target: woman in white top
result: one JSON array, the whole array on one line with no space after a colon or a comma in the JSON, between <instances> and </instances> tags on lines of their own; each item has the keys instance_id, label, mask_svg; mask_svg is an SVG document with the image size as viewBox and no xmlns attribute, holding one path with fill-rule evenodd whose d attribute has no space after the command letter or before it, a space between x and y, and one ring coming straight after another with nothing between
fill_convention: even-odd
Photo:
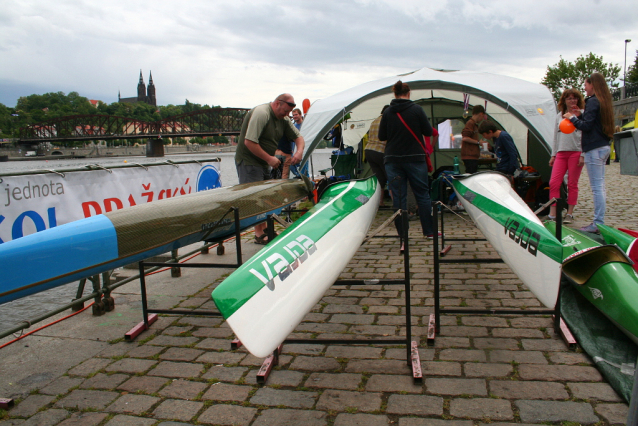
<instances>
[{"instance_id":1,"label":"woman in white top","mask_svg":"<svg viewBox=\"0 0 638 426\"><path fill-rule=\"evenodd\" d=\"M575 109L582 110L584 106L584 97L577 89L566 89L562 94L559 100L554 133L554 141L549 165L553 168L550 180L550 198L560 198L560 188L566 172L568 172L568 184L567 211L563 223L573 223L573 212L578 199L578 182L584 163L584 158L581 145L582 134L580 130L576 130L568 134L562 133L559 126L564 114ZM550 206L549 220L556 220L556 203Z\"/></svg>"}]
</instances>

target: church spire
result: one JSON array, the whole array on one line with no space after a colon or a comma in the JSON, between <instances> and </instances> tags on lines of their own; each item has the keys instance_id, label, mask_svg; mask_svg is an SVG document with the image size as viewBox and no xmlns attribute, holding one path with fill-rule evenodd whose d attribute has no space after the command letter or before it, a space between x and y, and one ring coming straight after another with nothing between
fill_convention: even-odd
<instances>
[{"instance_id":1,"label":"church spire","mask_svg":"<svg viewBox=\"0 0 638 426\"><path fill-rule=\"evenodd\" d=\"M140 102L146 102L146 98L147 94L146 86L144 82L142 74L142 70L140 70L140 77L138 85L137 96L137 101Z\"/></svg>"},{"instance_id":2,"label":"church spire","mask_svg":"<svg viewBox=\"0 0 638 426\"><path fill-rule=\"evenodd\" d=\"M156 90L154 85L152 76L152 72L149 72L149 83L147 93L147 101L150 105L157 106L156 95Z\"/></svg>"}]
</instances>

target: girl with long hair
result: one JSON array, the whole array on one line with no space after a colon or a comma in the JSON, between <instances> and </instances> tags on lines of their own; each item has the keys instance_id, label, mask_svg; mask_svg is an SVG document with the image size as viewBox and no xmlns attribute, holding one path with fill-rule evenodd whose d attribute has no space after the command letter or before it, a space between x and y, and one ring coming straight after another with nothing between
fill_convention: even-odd
<instances>
[{"instance_id":1,"label":"girl with long hair","mask_svg":"<svg viewBox=\"0 0 638 426\"><path fill-rule=\"evenodd\" d=\"M570 112L565 113L563 117L571 120L575 127L582 131L582 149L593 195L594 203L594 217L592 223L579 230L587 232L599 233L596 224L604 224L604 219L606 208L605 175L605 165L610 153L610 142L613 137L614 129L614 118L611 94L603 75L599 73L592 73L590 77L585 80L585 90L588 97L585 101L584 113L575 108Z\"/></svg>"},{"instance_id":2,"label":"girl with long hair","mask_svg":"<svg viewBox=\"0 0 638 426\"><path fill-rule=\"evenodd\" d=\"M581 143L582 134L579 129L569 134L561 132L559 124L563 119L563 115L573 110L582 110L585 104L583 96L577 89L566 89L561 95L558 104L558 111L554 128L554 140L549 164L552 169L550 181L550 198L559 198L561 184L566 173L568 173L568 189L567 210L563 223L573 223L573 212L578 200L578 182L584 163L584 156L582 152ZM550 206L549 220L556 220L556 203Z\"/></svg>"}]
</instances>

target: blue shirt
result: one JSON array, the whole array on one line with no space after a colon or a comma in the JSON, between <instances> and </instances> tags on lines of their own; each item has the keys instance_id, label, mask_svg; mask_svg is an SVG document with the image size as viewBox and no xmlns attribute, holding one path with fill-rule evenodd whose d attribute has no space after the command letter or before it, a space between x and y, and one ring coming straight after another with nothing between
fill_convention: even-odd
<instances>
[{"instance_id":1,"label":"blue shirt","mask_svg":"<svg viewBox=\"0 0 638 426\"><path fill-rule=\"evenodd\" d=\"M498 137L494 138L494 148L498 161L496 166L496 170L503 173L511 175L519 167L518 158L518 153L511 136L506 131L501 131Z\"/></svg>"}]
</instances>

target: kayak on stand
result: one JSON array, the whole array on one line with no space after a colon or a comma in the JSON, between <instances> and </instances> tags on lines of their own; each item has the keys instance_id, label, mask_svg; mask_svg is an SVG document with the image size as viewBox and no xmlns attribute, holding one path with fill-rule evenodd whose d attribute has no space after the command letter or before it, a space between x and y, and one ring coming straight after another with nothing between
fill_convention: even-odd
<instances>
[{"instance_id":1,"label":"kayak on stand","mask_svg":"<svg viewBox=\"0 0 638 426\"><path fill-rule=\"evenodd\" d=\"M264 220L270 213L279 213L284 208L308 196L309 185L300 179L264 181L209 190L134 206L79 220L0 244L0 263L3 267L0 283L0 304L77 280L91 276L204 240L215 240L234 234L235 230L233 207L238 209L241 230Z\"/></svg>"},{"instance_id":2,"label":"kayak on stand","mask_svg":"<svg viewBox=\"0 0 638 426\"><path fill-rule=\"evenodd\" d=\"M256 357L265 357L272 353L297 326L339 276L361 245L376 215L381 193L375 176L362 180L341 181L328 186L324 191L319 202L259 252L224 280L211 294L217 307L243 345Z\"/></svg>"},{"instance_id":3,"label":"kayak on stand","mask_svg":"<svg viewBox=\"0 0 638 426\"><path fill-rule=\"evenodd\" d=\"M549 308L555 308L559 290L561 274L562 248L560 243L552 233L545 228L540 220L512 188L509 178L498 172L483 172L474 174L453 176L452 186L463 206L474 222L504 261L539 300L544 305Z\"/></svg>"},{"instance_id":4,"label":"kayak on stand","mask_svg":"<svg viewBox=\"0 0 638 426\"><path fill-rule=\"evenodd\" d=\"M576 289L590 302L638 345L638 274L632 265L632 261L618 244L626 235L612 228L602 225L598 225L606 244L602 244L580 231L562 226L563 246L563 272L568 279L575 284ZM546 226L550 231L555 230L556 223L547 221Z\"/></svg>"}]
</instances>

